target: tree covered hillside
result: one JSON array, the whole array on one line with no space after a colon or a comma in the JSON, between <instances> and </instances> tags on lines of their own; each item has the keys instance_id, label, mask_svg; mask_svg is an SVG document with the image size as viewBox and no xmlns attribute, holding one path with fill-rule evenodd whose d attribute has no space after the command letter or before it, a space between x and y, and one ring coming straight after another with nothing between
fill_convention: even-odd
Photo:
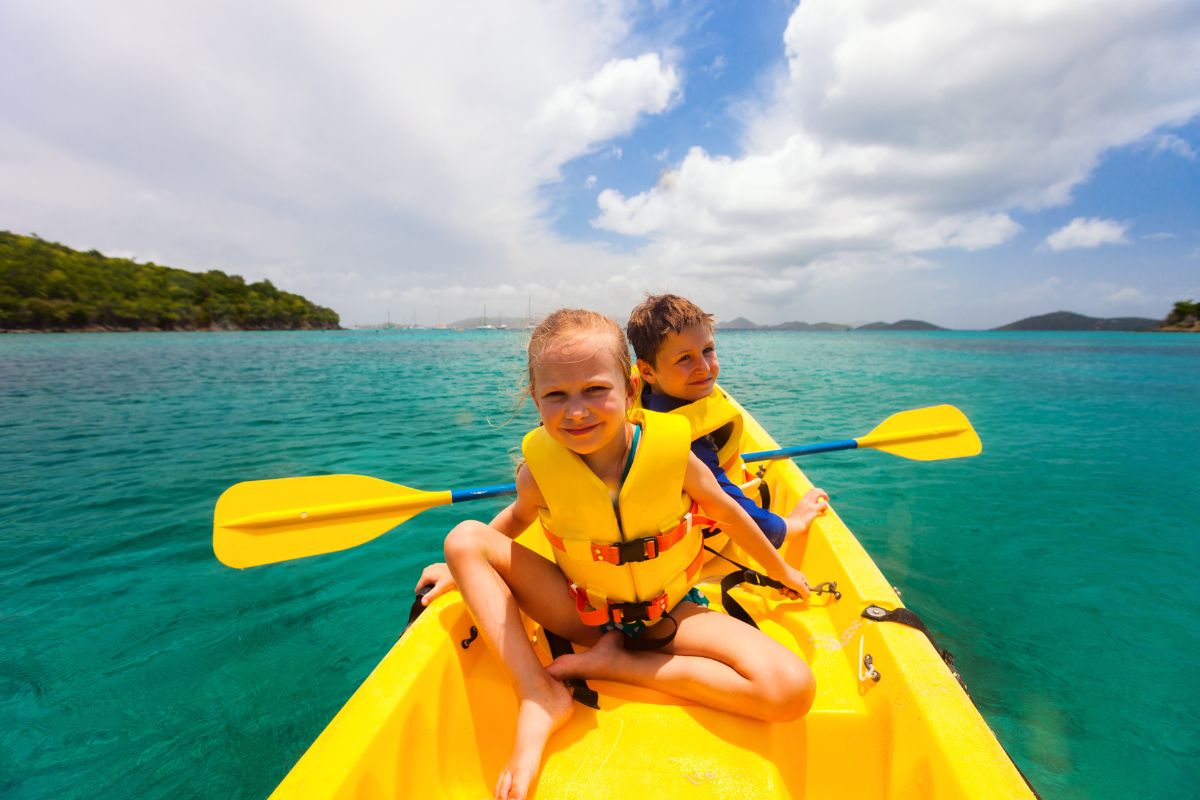
<instances>
[{"instance_id":1,"label":"tree covered hillside","mask_svg":"<svg viewBox=\"0 0 1200 800\"><path fill-rule=\"evenodd\" d=\"M274 329L338 329L339 317L333 310L317 306L300 296L276 289L268 280L247 284L243 278L214 270L201 273L105 256L94 250L85 253L37 238L0 231L0 330L52 330L97 329L121 330Z\"/></svg>"}]
</instances>

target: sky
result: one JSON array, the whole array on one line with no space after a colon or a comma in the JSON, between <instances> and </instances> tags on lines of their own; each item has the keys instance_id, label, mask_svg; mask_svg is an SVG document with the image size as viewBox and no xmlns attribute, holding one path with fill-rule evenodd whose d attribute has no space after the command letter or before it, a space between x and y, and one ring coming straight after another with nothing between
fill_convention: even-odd
<instances>
[{"instance_id":1,"label":"sky","mask_svg":"<svg viewBox=\"0 0 1200 800\"><path fill-rule=\"evenodd\" d=\"M623 318L648 291L684 293L720 319L846 323L921 319L952 328L986 328L1061 309L1097 316L1164 317L1176 300L1200 298L1200 5L1192 0L835 0L712 2L593 0L485 3L132 0L0 0L0 228L141 261L268 280L339 312L343 325L449 322L469 316L541 314L561 305L586 306Z\"/></svg>"}]
</instances>

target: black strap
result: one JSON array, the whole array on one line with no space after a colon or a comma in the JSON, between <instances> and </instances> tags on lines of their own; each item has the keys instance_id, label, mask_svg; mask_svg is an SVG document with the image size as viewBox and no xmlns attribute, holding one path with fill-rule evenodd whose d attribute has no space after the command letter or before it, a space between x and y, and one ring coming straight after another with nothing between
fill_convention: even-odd
<instances>
[{"instance_id":1,"label":"black strap","mask_svg":"<svg viewBox=\"0 0 1200 800\"><path fill-rule=\"evenodd\" d=\"M575 701L594 709L599 709L598 700L598 693L589 686L584 679L571 678L563 682L569 688ZM548 629L542 628L553 659L574 652L572 645L568 640Z\"/></svg>"},{"instance_id":2,"label":"black strap","mask_svg":"<svg viewBox=\"0 0 1200 800\"><path fill-rule=\"evenodd\" d=\"M705 545L705 549L734 565L736 569L725 576L720 583L722 604L727 614L756 628L757 625L741 605L730 593L730 589L744 583L778 589L789 588L780 582L770 578L762 573L744 565ZM837 589L837 582L829 581L814 586L810 584L809 591L814 594L831 593L837 601L841 599L841 594ZM705 535L710 535L706 530Z\"/></svg>"},{"instance_id":3,"label":"black strap","mask_svg":"<svg viewBox=\"0 0 1200 800\"><path fill-rule=\"evenodd\" d=\"M765 479L766 465L759 465L756 476L760 482L758 487L760 498L760 507L765 510L770 511L771 496L769 487Z\"/></svg>"},{"instance_id":4,"label":"black strap","mask_svg":"<svg viewBox=\"0 0 1200 800\"><path fill-rule=\"evenodd\" d=\"M743 583L780 589L785 588L783 584L768 577L750 568L743 567L724 576L720 582L722 603L727 614L753 627L759 627L738 601L734 599L730 593L730 589Z\"/></svg>"},{"instance_id":5,"label":"black strap","mask_svg":"<svg viewBox=\"0 0 1200 800\"><path fill-rule=\"evenodd\" d=\"M678 629L678 623L669 612L664 612L662 618L670 621L672 627L669 634L660 637L630 636L626 634L623 638L624 648L629 651L641 652L657 650L670 644L675 637Z\"/></svg>"},{"instance_id":6,"label":"black strap","mask_svg":"<svg viewBox=\"0 0 1200 800\"><path fill-rule=\"evenodd\" d=\"M408 630L419 616L425 610L426 606L422 604L423 597L434 588L432 584L419 588L416 592L416 596L410 609L409 617L404 629L404 632Z\"/></svg>"},{"instance_id":7,"label":"black strap","mask_svg":"<svg viewBox=\"0 0 1200 800\"><path fill-rule=\"evenodd\" d=\"M946 664L951 673L965 691L967 687L956 667L953 655L947 650L940 647L933 634L916 613L907 608L897 608L890 611L876 605L868 605L862 613L862 617L876 621L896 622L918 630L925 635L935 650Z\"/></svg>"}]
</instances>

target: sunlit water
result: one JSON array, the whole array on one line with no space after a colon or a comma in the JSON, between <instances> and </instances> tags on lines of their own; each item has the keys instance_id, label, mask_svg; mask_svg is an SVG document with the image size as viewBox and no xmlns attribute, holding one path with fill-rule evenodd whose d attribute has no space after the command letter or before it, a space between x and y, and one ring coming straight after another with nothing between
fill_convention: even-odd
<instances>
[{"instance_id":1,"label":"sunlit water","mask_svg":"<svg viewBox=\"0 0 1200 800\"><path fill-rule=\"evenodd\" d=\"M493 514L499 501L430 511L356 550L240 572L218 565L211 552L211 507L223 488L240 480L338 472L362 473L429 490L501 483L512 477L512 454L533 417L529 406L512 413L523 367L520 333L336 332L306 333L0 336L0 582L0 794L13 798L265 797L393 643L403 625L419 567L439 554L441 537L458 518ZM1193 671L1200 648L1197 527L1200 515L1200 338L1154 334L846 333L733 333L720 335L723 381L785 445L859 436L896 410L946 402L961 406L981 433L986 452L976 459L921 464L870 451L815 455L801 462L889 577L955 655L976 702L1003 743L1046 798L1195 796L1193 771L1200 758L1200 698Z\"/></svg>"}]
</instances>

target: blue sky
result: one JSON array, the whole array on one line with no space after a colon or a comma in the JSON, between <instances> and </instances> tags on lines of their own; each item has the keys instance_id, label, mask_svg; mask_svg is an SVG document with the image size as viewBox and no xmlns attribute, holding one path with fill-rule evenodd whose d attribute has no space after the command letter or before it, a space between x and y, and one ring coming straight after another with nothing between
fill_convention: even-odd
<instances>
[{"instance_id":1,"label":"blue sky","mask_svg":"<svg viewBox=\"0 0 1200 800\"><path fill-rule=\"evenodd\" d=\"M345 325L396 319L430 323L481 314L584 304L620 317L648 291L686 293L723 319L865 322L916 317L950 327L982 328L1061 308L1099 316L1163 316L1174 301L1200 295L1200 6L1179 0L1109 2L1101 13L1084 0L1042 0L1029 4L975 0L754 2L396 3L374 2L153 3L119 0L104 4L11 0L0 7L0 228L158 263L265 278L340 311Z\"/></svg>"}]
</instances>

